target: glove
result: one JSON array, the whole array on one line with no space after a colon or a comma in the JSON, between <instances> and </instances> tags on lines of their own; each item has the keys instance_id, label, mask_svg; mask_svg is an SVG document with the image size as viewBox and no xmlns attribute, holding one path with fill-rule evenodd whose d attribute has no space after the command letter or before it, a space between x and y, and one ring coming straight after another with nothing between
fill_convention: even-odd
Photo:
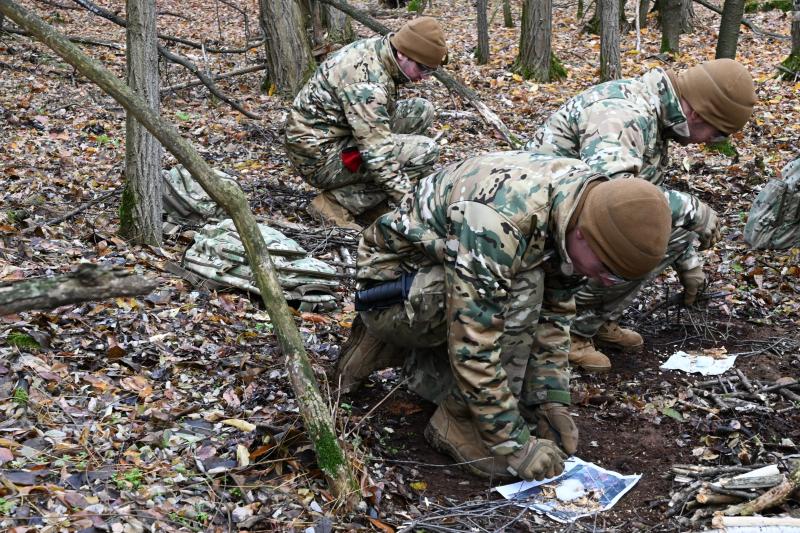
<instances>
[{"instance_id":1,"label":"glove","mask_svg":"<svg viewBox=\"0 0 800 533\"><path fill-rule=\"evenodd\" d=\"M696 223L692 230L697 233L701 245L701 249L707 249L714 245L721 237L718 217L715 211L706 204L701 202L699 206L698 213L696 219Z\"/></svg>"},{"instance_id":2,"label":"glove","mask_svg":"<svg viewBox=\"0 0 800 533\"><path fill-rule=\"evenodd\" d=\"M705 284L705 275L702 266L698 265L687 271L679 272L679 279L681 284L684 288L684 304L688 306L692 305L695 301L698 294L703 288Z\"/></svg>"},{"instance_id":3,"label":"glove","mask_svg":"<svg viewBox=\"0 0 800 533\"><path fill-rule=\"evenodd\" d=\"M565 405L558 403L549 402L539 405L533 410L536 426L536 433L537 437L558 443L565 452L570 455L574 454L577 450L579 431Z\"/></svg>"},{"instance_id":4,"label":"glove","mask_svg":"<svg viewBox=\"0 0 800 533\"><path fill-rule=\"evenodd\" d=\"M554 477L562 473L564 469L563 463L566 456L554 443L548 440L531 437L524 447L508 456L509 472L527 481Z\"/></svg>"}]
</instances>

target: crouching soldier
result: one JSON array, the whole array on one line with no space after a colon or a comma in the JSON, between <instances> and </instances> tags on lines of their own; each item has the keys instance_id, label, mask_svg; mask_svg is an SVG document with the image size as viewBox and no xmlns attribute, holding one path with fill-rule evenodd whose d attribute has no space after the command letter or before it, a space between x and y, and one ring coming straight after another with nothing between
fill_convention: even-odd
<instances>
[{"instance_id":1,"label":"crouching soldier","mask_svg":"<svg viewBox=\"0 0 800 533\"><path fill-rule=\"evenodd\" d=\"M430 102L420 97L397 101L398 84L418 81L430 75L445 61L447 50L443 32L437 21L429 17L419 17L405 24L399 31L388 36L364 39L348 45L321 64L295 99L287 119L285 135L285 146L289 157L296 169L309 184L324 191L309 204L309 214L325 222L361 230L354 217L382 204L387 200L396 204L411 188L415 180L429 173L438 155L438 147L433 140L422 135L434 120L434 109Z\"/></svg>"},{"instance_id":2,"label":"crouching soldier","mask_svg":"<svg viewBox=\"0 0 800 533\"><path fill-rule=\"evenodd\" d=\"M683 145L722 141L743 128L751 115L756 99L752 77L744 66L731 59L719 59L703 63L678 73L671 70L653 69L639 78L610 81L591 88L572 98L540 127L525 148L537 153L563 157L580 158L594 170L612 178L636 176L660 186L664 182L669 138ZM619 326L617 321L644 283L642 279L608 288L590 280L576 295L577 317L574 324L570 362L589 371L606 371L612 366L608 357L596 349L593 342L626 350L639 348L644 341L637 332ZM702 248L709 248L720 236L719 220L713 209L692 195L676 191L668 191L674 224L666 256L646 279L651 279L670 266L674 267L684 288L684 304L692 304L705 283L702 261L695 248L695 241L699 241Z\"/></svg>"},{"instance_id":3,"label":"crouching soldier","mask_svg":"<svg viewBox=\"0 0 800 533\"><path fill-rule=\"evenodd\" d=\"M480 476L507 477L511 472L528 481L561 473L565 452L576 452L579 432L568 412L570 327L575 311L571 287L584 275L605 285L643 277L663 258L670 229L670 210L663 193L655 186L641 179L609 180L580 161L521 152L505 152L479 156L449 166L422 179L394 211L385 214L363 231L358 252L356 309L361 311L338 363L338 379L345 390L351 390L375 368L405 359L410 389L440 404L424 432L430 444Z\"/></svg>"}]
</instances>

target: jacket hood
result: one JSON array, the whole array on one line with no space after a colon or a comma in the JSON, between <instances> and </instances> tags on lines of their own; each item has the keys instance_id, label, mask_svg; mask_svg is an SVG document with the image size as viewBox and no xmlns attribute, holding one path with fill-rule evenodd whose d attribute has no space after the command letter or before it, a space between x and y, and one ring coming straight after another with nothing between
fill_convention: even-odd
<instances>
[{"instance_id":1,"label":"jacket hood","mask_svg":"<svg viewBox=\"0 0 800 533\"><path fill-rule=\"evenodd\" d=\"M657 100L657 113L660 129L674 131L678 136L689 137L687 118L683 112L677 92L673 86L665 70L657 68L649 71L640 77L641 82L646 85L653 98Z\"/></svg>"}]
</instances>

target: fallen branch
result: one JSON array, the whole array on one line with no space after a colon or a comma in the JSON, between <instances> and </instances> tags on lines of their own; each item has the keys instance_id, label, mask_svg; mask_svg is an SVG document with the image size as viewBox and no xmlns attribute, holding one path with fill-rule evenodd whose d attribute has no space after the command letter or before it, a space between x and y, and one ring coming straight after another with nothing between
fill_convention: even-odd
<instances>
[{"instance_id":1,"label":"fallen branch","mask_svg":"<svg viewBox=\"0 0 800 533\"><path fill-rule=\"evenodd\" d=\"M159 281L146 279L128 270L117 267L113 268L100 266L93 264L81 264L74 272L50 278L34 278L18 281L9 281L0 283L0 315L6 315L35 309L39 310L56 308L65 305L122 296L135 296L149 293L157 287Z\"/></svg>"},{"instance_id":2,"label":"fallen branch","mask_svg":"<svg viewBox=\"0 0 800 533\"><path fill-rule=\"evenodd\" d=\"M521 147L523 143L519 137L513 134L497 115L485 104L481 101L476 93L445 72L444 68L439 68L432 74L437 79L449 90L458 94L467 100L481 115L486 123L494 128L512 148L517 149ZM382 35L389 34L392 30L361 11L340 0L318 0L321 2L332 6L348 15L365 26Z\"/></svg>"},{"instance_id":3,"label":"fallen branch","mask_svg":"<svg viewBox=\"0 0 800 533\"><path fill-rule=\"evenodd\" d=\"M161 45L158 45L158 53L171 62L179 64L183 66L197 77L209 90L212 94L238 111L249 118L259 120L260 116L247 110L240 104L220 91L209 77L202 73L199 68L187 58L175 53L169 51ZM73 0L78 4L91 12L120 26L127 28L127 21L111 12L94 4L88 0Z\"/></svg>"},{"instance_id":4,"label":"fallen branch","mask_svg":"<svg viewBox=\"0 0 800 533\"><path fill-rule=\"evenodd\" d=\"M221 74L215 75L210 78L214 81L217 81L245 74L266 69L266 64L259 64L257 65L253 65ZM160 92L162 95L166 93L179 90L203 84L202 80L196 80L194 81L181 83L166 87L161 89Z\"/></svg>"},{"instance_id":5,"label":"fallen branch","mask_svg":"<svg viewBox=\"0 0 800 533\"><path fill-rule=\"evenodd\" d=\"M120 44L108 41L103 41L86 37L76 36L65 36L69 41L75 43L106 47L122 51L126 49L121 45ZM13 34L30 37L30 33L20 29L14 28L3 28L3 31Z\"/></svg>"},{"instance_id":6,"label":"fallen branch","mask_svg":"<svg viewBox=\"0 0 800 533\"><path fill-rule=\"evenodd\" d=\"M792 37L784 35L766 31L758 27L748 19L743 17L740 22L756 34L758 34L782 40L790 40ZM693 0L704 7L721 15L722 14L722 10L703 0Z\"/></svg>"}]
</instances>

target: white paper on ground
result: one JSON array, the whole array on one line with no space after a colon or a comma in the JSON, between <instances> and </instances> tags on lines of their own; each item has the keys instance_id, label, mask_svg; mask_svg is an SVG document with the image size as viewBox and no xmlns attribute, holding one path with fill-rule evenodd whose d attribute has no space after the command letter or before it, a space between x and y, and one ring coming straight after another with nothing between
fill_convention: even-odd
<instances>
[{"instance_id":1,"label":"white paper on ground","mask_svg":"<svg viewBox=\"0 0 800 533\"><path fill-rule=\"evenodd\" d=\"M678 351L671 356L667 361L660 366L661 369L666 369L681 370L690 373L699 373L703 375L717 375L722 374L734 366L737 355L731 355L718 359L710 356L700 355L692 355L682 351Z\"/></svg>"},{"instance_id":2,"label":"white paper on ground","mask_svg":"<svg viewBox=\"0 0 800 533\"><path fill-rule=\"evenodd\" d=\"M564 472L558 476L530 482L522 481L494 488L508 500L520 500L519 505L534 510L562 523L572 522L581 517L608 510L641 479L641 475L622 475L572 456L564 463ZM568 502L560 501L556 494L565 494L564 483L568 487L576 488L579 482L585 491L584 495Z\"/></svg>"}]
</instances>

